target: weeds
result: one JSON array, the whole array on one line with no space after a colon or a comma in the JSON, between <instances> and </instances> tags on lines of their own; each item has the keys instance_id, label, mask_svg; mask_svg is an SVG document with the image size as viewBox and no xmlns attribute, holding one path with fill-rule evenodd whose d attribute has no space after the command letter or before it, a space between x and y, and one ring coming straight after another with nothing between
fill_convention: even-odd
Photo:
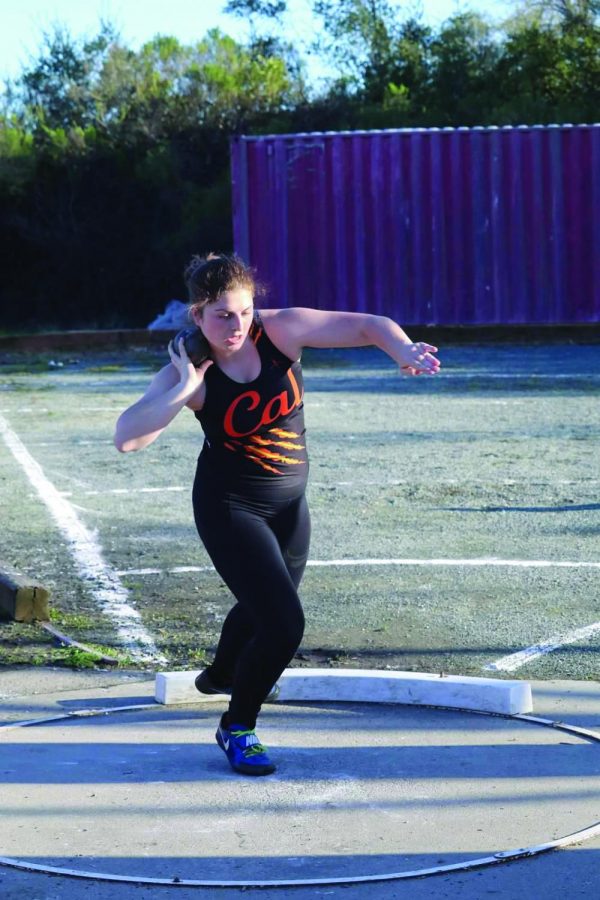
<instances>
[{"instance_id":1,"label":"weeds","mask_svg":"<svg viewBox=\"0 0 600 900\"><path fill-rule=\"evenodd\" d=\"M79 629L83 630L94 626L94 621L88 616L77 614L68 613L52 608L50 611L50 620L53 624L62 626L64 628Z\"/></svg>"}]
</instances>

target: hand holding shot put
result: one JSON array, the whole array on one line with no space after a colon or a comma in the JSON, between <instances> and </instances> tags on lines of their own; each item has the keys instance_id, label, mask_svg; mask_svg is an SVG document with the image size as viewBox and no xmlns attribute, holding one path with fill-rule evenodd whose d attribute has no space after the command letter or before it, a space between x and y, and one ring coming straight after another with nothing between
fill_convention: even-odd
<instances>
[{"instance_id":1,"label":"hand holding shot put","mask_svg":"<svg viewBox=\"0 0 600 900\"><path fill-rule=\"evenodd\" d=\"M206 371L214 362L207 356L199 357L191 359L186 348L186 339L185 335L180 333L170 341L167 349L172 363L180 374L180 379L182 383L190 382L190 387L198 388L203 382Z\"/></svg>"},{"instance_id":2,"label":"hand holding shot put","mask_svg":"<svg viewBox=\"0 0 600 900\"><path fill-rule=\"evenodd\" d=\"M385 316L304 308L267 309L257 312L253 299L263 291L244 262L234 255L194 256L184 273L190 299L190 318L196 327L180 333L168 347L170 360L154 377L143 397L122 413L116 426L115 445L123 452L141 449L153 442L185 406L201 424L205 436L197 464L192 496L197 531L215 568L236 600L226 617L212 663L195 678L200 693L230 695L229 707L219 723L215 737L234 771L248 775L267 775L276 770L266 747L258 740L254 728L263 703L277 696L277 680L296 654L303 635L304 615L298 592L309 554L310 517L305 495L308 473L301 359L303 348L378 347L394 361L404 375L436 374L440 368L435 347L424 342L413 343L397 323Z\"/></svg>"},{"instance_id":3,"label":"hand holding shot put","mask_svg":"<svg viewBox=\"0 0 600 900\"><path fill-rule=\"evenodd\" d=\"M118 419L115 435L115 444L120 451L125 452L142 449L152 443L183 408L195 398L203 397L205 374L213 360L206 358L197 369L192 363L187 353L182 336L177 343L179 352L175 352L174 340L170 342L167 349L172 363L161 369L155 376L142 398L126 410Z\"/></svg>"}]
</instances>

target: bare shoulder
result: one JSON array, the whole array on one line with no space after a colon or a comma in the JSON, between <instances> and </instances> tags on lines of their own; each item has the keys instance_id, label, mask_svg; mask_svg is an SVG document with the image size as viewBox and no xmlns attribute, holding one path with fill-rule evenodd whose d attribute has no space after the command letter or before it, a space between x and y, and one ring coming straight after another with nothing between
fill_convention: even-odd
<instances>
[{"instance_id":1,"label":"bare shoulder","mask_svg":"<svg viewBox=\"0 0 600 900\"><path fill-rule=\"evenodd\" d=\"M297 314L305 311L301 308L291 308L258 310L268 337L280 351L293 360L299 360L302 349L302 344L299 340L298 326L303 318Z\"/></svg>"},{"instance_id":2,"label":"bare shoulder","mask_svg":"<svg viewBox=\"0 0 600 900\"><path fill-rule=\"evenodd\" d=\"M281 319L282 314L286 312L286 310L280 309L257 309L256 312L258 313L263 324L270 331L277 328L277 321Z\"/></svg>"},{"instance_id":3,"label":"bare shoulder","mask_svg":"<svg viewBox=\"0 0 600 900\"><path fill-rule=\"evenodd\" d=\"M297 313L303 311L303 308L297 307L288 307L290 308L270 309L259 309L257 310L263 322L268 321L269 323L282 322L295 318Z\"/></svg>"}]
</instances>

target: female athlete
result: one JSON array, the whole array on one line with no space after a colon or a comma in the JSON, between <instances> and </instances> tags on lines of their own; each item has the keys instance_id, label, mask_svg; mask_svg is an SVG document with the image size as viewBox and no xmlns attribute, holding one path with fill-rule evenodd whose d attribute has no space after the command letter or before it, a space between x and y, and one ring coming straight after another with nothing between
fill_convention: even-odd
<instances>
[{"instance_id":1,"label":"female athlete","mask_svg":"<svg viewBox=\"0 0 600 900\"><path fill-rule=\"evenodd\" d=\"M276 768L254 730L263 701L277 689L277 679L292 660L302 638L305 620L297 592L309 554L310 520L305 495L308 468L303 411L303 385L300 361L303 348L337 348L375 345L391 357L406 375L436 374L440 366L434 346L420 342L414 344L395 321L378 315L297 308L255 310L254 297L261 292L252 272L237 256L213 255L193 258L183 274L190 296L190 317L207 339L211 358L194 367L181 340L177 348L169 345L170 362L157 373L142 398L123 412L116 425L115 445L122 452L140 450L153 442L185 406L193 412L205 432L193 488L193 507L197 530L215 567L237 601L225 620L213 663L196 678L196 687L203 693L230 693L230 706L220 721L215 738L235 771L249 775L268 775Z\"/></svg>"}]
</instances>

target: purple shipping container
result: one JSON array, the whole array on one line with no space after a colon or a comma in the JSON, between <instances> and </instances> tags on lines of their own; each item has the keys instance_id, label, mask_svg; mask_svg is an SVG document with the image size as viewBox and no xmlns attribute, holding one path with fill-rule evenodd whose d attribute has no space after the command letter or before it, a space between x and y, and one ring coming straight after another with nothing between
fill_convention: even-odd
<instances>
[{"instance_id":1,"label":"purple shipping container","mask_svg":"<svg viewBox=\"0 0 600 900\"><path fill-rule=\"evenodd\" d=\"M295 305L386 314L403 323L454 325L600 323L600 125L398 130L314 133L235 138L231 145L235 249L269 286L269 303L274 307Z\"/></svg>"}]
</instances>

